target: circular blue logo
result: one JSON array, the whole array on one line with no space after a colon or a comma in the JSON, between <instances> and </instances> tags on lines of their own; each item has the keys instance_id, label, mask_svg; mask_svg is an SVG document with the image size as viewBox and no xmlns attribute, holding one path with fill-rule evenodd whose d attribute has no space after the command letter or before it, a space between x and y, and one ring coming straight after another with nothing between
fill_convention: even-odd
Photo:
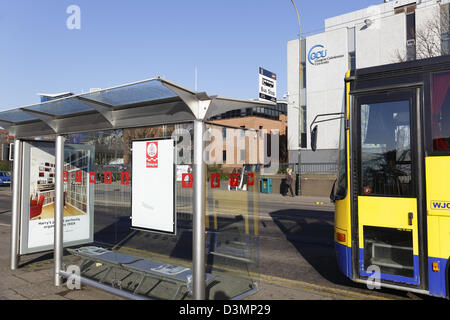
<instances>
[{"instance_id":1,"label":"circular blue logo","mask_svg":"<svg viewBox=\"0 0 450 320\"><path fill-rule=\"evenodd\" d=\"M324 46L319 44L320 45L316 45L311 48L308 53L308 61L311 63L309 64L315 65L315 60L325 58L327 55L327 50L325 50Z\"/></svg>"}]
</instances>

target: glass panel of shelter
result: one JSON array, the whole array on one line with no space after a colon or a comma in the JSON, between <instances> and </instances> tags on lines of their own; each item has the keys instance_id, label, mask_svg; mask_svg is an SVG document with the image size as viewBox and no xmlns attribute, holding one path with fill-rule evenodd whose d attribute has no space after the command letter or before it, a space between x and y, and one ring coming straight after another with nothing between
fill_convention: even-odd
<instances>
[{"instance_id":1,"label":"glass panel of shelter","mask_svg":"<svg viewBox=\"0 0 450 320\"><path fill-rule=\"evenodd\" d=\"M220 272L226 279L226 290L216 291L214 299L227 299L250 292L256 288L259 275L259 192L260 172L258 164L253 153L257 151L254 144L251 148L250 143L257 143L255 131L242 128L225 128L217 125L207 124L207 131L212 134L206 137L205 159L207 160L207 190L205 227L207 231L206 243L207 251L207 270L214 272Z\"/></svg>"},{"instance_id":2,"label":"glass panel of shelter","mask_svg":"<svg viewBox=\"0 0 450 320\"><path fill-rule=\"evenodd\" d=\"M192 217L193 213L192 198L192 186L184 186L183 179L192 172L192 123L73 134L65 136L67 149L80 150L65 155L65 171L69 171L65 185L66 206L78 208L92 207L94 242L66 249L64 257L64 268L71 266L80 269L81 276L113 288L153 299L191 299L192 281ZM216 164L207 165L205 215L206 239L206 299L228 299L247 293L255 288L258 277L258 215L257 176L253 175L254 183L251 187L245 184L243 171L254 173L255 166L230 165L223 169ZM131 158L131 141L138 139L171 138L187 147L177 148L176 183L176 235L132 229L130 220L132 185ZM238 187L229 187L230 172L241 170L238 180ZM211 189L211 177L212 173L220 173L220 188ZM91 166L86 164L86 150L90 150ZM142 269L149 268L149 273ZM64 237L70 236L65 232Z\"/></svg>"}]
</instances>

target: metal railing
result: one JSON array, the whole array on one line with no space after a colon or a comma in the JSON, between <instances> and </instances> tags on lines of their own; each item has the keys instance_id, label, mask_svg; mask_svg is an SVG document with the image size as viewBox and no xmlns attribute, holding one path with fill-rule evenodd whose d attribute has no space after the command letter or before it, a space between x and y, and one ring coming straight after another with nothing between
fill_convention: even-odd
<instances>
[{"instance_id":1,"label":"metal railing","mask_svg":"<svg viewBox=\"0 0 450 320\"><path fill-rule=\"evenodd\" d=\"M306 174L312 173L319 174L336 174L338 171L338 167L337 163L302 163L301 166L301 172L299 173Z\"/></svg>"},{"instance_id":2,"label":"metal railing","mask_svg":"<svg viewBox=\"0 0 450 320\"><path fill-rule=\"evenodd\" d=\"M336 162L326 162L320 163L301 163L300 168L301 171L299 171L299 163L279 163L279 173L285 173L288 167L292 168L294 173L307 174L337 174L338 170L338 166Z\"/></svg>"}]
</instances>

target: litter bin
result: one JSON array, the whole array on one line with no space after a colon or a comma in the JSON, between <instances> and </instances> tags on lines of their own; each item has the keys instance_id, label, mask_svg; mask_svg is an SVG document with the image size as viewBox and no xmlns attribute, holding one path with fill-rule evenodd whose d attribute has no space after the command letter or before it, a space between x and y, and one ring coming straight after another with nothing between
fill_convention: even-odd
<instances>
[{"instance_id":1,"label":"litter bin","mask_svg":"<svg viewBox=\"0 0 450 320\"><path fill-rule=\"evenodd\" d=\"M262 178L260 181L260 185L261 193L272 193L272 178Z\"/></svg>"}]
</instances>

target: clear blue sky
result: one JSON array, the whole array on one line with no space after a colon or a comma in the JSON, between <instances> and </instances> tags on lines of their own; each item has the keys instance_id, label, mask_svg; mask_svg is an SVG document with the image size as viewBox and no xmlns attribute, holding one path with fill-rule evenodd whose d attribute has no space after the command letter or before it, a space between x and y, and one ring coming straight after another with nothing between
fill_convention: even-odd
<instances>
[{"instance_id":1,"label":"clear blue sky","mask_svg":"<svg viewBox=\"0 0 450 320\"><path fill-rule=\"evenodd\" d=\"M76 93L86 92L90 88L104 88L154 77L159 75L194 90L194 67L198 68L198 90L213 94L246 99L257 98L258 67L263 67L277 74L279 99L286 93L286 42L299 36L297 18L290 0L174 0L170 1L142 0L1 0L0 8L0 110L36 103L40 100L36 94L41 92L50 93L69 91ZM380 3L382 0L329 0L315 1L295 0L302 18L302 33L324 29L324 19ZM70 30L66 27L67 7L74 4L81 8L81 30Z\"/></svg>"}]
</instances>

